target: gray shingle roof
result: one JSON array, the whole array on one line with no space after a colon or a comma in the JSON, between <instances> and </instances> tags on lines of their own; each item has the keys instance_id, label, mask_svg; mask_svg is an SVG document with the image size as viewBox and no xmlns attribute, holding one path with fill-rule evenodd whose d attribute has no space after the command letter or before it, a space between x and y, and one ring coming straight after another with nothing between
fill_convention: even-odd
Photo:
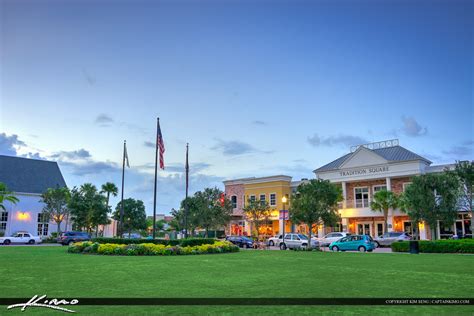
<instances>
[{"instance_id":1,"label":"gray shingle roof","mask_svg":"<svg viewBox=\"0 0 474 316\"><path fill-rule=\"evenodd\" d=\"M392 147L381 148L375 149L368 149L377 154L385 159L390 162L399 161L405 161L422 160L431 165L431 161L410 151L403 147L399 146L394 146ZM356 152L354 152L345 155L319 168L314 171L316 172L329 171L339 169L342 164Z\"/></svg>"},{"instance_id":2,"label":"gray shingle roof","mask_svg":"<svg viewBox=\"0 0 474 316\"><path fill-rule=\"evenodd\" d=\"M65 182L58 165L56 162L0 155L0 182L5 183L10 191L26 193L36 193L40 194L44 192L49 188L62 187L66 186Z\"/></svg>"}]
</instances>

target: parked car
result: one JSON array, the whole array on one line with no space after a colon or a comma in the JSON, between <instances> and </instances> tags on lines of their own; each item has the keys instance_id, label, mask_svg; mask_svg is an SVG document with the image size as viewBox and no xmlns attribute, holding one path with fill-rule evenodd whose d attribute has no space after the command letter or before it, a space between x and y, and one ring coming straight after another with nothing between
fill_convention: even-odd
<instances>
[{"instance_id":1,"label":"parked car","mask_svg":"<svg viewBox=\"0 0 474 316\"><path fill-rule=\"evenodd\" d=\"M85 232L71 231L67 232L64 232L58 237L57 242L63 245L69 245L76 242L84 241L88 241L91 239L90 235Z\"/></svg>"},{"instance_id":2,"label":"parked car","mask_svg":"<svg viewBox=\"0 0 474 316\"><path fill-rule=\"evenodd\" d=\"M280 234L281 235L276 235L272 237L269 238L267 242L269 246L278 246L282 240L282 235Z\"/></svg>"},{"instance_id":3,"label":"parked car","mask_svg":"<svg viewBox=\"0 0 474 316\"><path fill-rule=\"evenodd\" d=\"M41 243L42 241L40 237L38 236L34 236L34 235L27 232L17 232L7 237L0 237L0 244L8 245L11 244L30 244Z\"/></svg>"},{"instance_id":4,"label":"parked car","mask_svg":"<svg viewBox=\"0 0 474 316\"><path fill-rule=\"evenodd\" d=\"M333 242L338 240L342 238L350 235L350 233L344 232L331 232L333 233L329 233L323 237L319 238L315 238L319 243L320 246L327 246L331 244Z\"/></svg>"},{"instance_id":5,"label":"parked car","mask_svg":"<svg viewBox=\"0 0 474 316\"><path fill-rule=\"evenodd\" d=\"M123 233L122 236L123 238L128 239L140 239L142 238L141 234L137 233L133 233L127 234L129 233Z\"/></svg>"},{"instance_id":6,"label":"parked car","mask_svg":"<svg viewBox=\"0 0 474 316\"><path fill-rule=\"evenodd\" d=\"M242 248L253 248L254 246L254 241L251 239L247 237L241 236L229 236L225 238L227 239L226 240Z\"/></svg>"},{"instance_id":7,"label":"parked car","mask_svg":"<svg viewBox=\"0 0 474 316\"><path fill-rule=\"evenodd\" d=\"M373 251L376 247L375 243L372 238L368 235L350 235L333 242L329 245L329 249L333 251L355 251L364 252L369 251L369 252Z\"/></svg>"},{"instance_id":8,"label":"parked car","mask_svg":"<svg viewBox=\"0 0 474 316\"><path fill-rule=\"evenodd\" d=\"M387 232L382 235L375 238L374 239L374 243L375 241L377 247L382 246L389 246L394 242L411 240L412 238L408 233L404 232Z\"/></svg>"},{"instance_id":9,"label":"parked car","mask_svg":"<svg viewBox=\"0 0 474 316\"><path fill-rule=\"evenodd\" d=\"M285 234L285 238L284 241L280 241L280 249L282 250L291 249L304 248L308 247L309 242L309 238L306 236L302 234L292 233L288 234ZM319 245L313 239L311 242L311 247L316 247Z\"/></svg>"}]
</instances>

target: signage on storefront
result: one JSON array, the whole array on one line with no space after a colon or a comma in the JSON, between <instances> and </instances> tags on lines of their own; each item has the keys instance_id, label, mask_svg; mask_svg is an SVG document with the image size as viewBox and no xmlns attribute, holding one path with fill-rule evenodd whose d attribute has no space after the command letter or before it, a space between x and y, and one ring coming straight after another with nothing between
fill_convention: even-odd
<instances>
[{"instance_id":1,"label":"signage on storefront","mask_svg":"<svg viewBox=\"0 0 474 316\"><path fill-rule=\"evenodd\" d=\"M379 173L388 172L389 170L389 166L383 166L381 167L374 167L362 168L346 171L340 171L340 176L346 176L361 175L365 175Z\"/></svg>"},{"instance_id":2,"label":"signage on storefront","mask_svg":"<svg viewBox=\"0 0 474 316\"><path fill-rule=\"evenodd\" d=\"M289 220L289 215L288 210L280 210L279 217L280 220Z\"/></svg>"}]
</instances>

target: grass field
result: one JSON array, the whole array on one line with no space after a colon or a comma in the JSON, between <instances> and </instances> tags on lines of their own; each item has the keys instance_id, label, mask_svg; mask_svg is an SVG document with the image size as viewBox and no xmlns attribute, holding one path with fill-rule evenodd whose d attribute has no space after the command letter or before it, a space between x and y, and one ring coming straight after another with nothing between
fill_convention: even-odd
<instances>
[{"instance_id":1,"label":"grass field","mask_svg":"<svg viewBox=\"0 0 474 316\"><path fill-rule=\"evenodd\" d=\"M164 257L122 257L68 254L65 247L10 247L0 246L0 297L31 297L36 294L46 294L50 297L147 297L304 297L419 297L474 297L474 255L427 254L413 255L405 254L337 253L313 253L286 251L244 251L230 254ZM305 306L186 306L182 307L144 306L125 307L115 306L75 306L74 310L83 315L128 315L132 314L143 315L174 314L178 315L203 314L245 315L266 314L285 315L290 314L404 314L408 313L431 314L474 315L474 306ZM61 312L38 309L29 309L21 315L61 314ZM8 311L1 306L0 315L19 314L20 310Z\"/></svg>"}]
</instances>

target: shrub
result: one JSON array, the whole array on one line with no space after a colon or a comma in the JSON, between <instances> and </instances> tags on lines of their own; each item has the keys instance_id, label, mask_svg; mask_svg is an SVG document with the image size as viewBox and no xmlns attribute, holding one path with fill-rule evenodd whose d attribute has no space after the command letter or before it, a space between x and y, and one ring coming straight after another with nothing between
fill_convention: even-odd
<instances>
[{"instance_id":1,"label":"shrub","mask_svg":"<svg viewBox=\"0 0 474 316\"><path fill-rule=\"evenodd\" d=\"M190 246L197 246L205 244L212 244L217 240L213 238L186 238L188 239L183 239L179 240L179 245L183 247Z\"/></svg>"},{"instance_id":2,"label":"shrub","mask_svg":"<svg viewBox=\"0 0 474 316\"><path fill-rule=\"evenodd\" d=\"M85 253L105 255L125 255L130 256L153 255L188 255L212 253L218 253L235 252L239 251L239 248L231 243L226 241L217 241L212 244L206 244L195 246L167 246L160 244L149 243L135 244L123 244L107 243L101 244L94 242L87 241L72 244L68 249L68 253Z\"/></svg>"},{"instance_id":3,"label":"shrub","mask_svg":"<svg viewBox=\"0 0 474 316\"><path fill-rule=\"evenodd\" d=\"M110 238L106 238L103 237L99 238L93 238L92 241L101 244L111 243L118 244L135 244L150 243L154 244L173 245L177 245L179 244L179 240L175 240L155 239L142 239Z\"/></svg>"},{"instance_id":4,"label":"shrub","mask_svg":"<svg viewBox=\"0 0 474 316\"><path fill-rule=\"evenodd\" d=\"M470 239L463 239L461 240L447 240L425 241L419 241L419 249L421 253L474 253L474 240ZM391 245L392 251L397 252L409 252L409 242L396 242Z\"/></svg>"}]
</instances>

